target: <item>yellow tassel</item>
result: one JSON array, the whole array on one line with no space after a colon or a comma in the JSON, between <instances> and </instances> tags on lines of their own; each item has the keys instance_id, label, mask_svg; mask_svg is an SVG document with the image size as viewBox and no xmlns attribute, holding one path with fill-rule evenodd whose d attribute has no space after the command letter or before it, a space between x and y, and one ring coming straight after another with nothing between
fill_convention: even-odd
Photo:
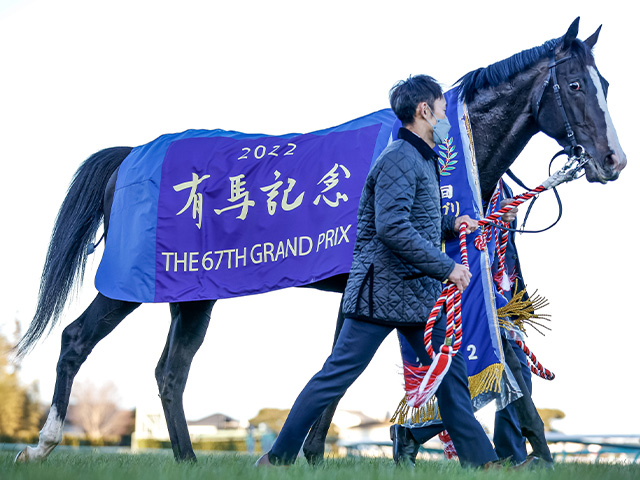
<instances>
[{"instance_id":1,"label":"yellow tassel","mask_svg":"<svg viewBox=\"0 0 640 480\"><path fill-rule=\"evenodd\" d=\"M395 412L389 421L392 423L396 423L401 425L406 423L410 420L413 423L422 423L435 419L433 418L440 418L439 413L436 417L436 398L432 397L426 404L418 408L412 407L407 404L406 395L400 402Z\"/></svg>"},{"instance_id":2,"label":"yellow tassel","mask_svg":"<svg viewBox=\"0 0 640 480\"><path fill-rule=\"evenodd\" d=\"M501 363L496 363L489 366L479 373L473 376L469 377L469 386L470 394L472 399L481 394L489 391L500 392L501 387L500 382L503 372L505 366Z\"/></svg>"},{"instance_id":3,"label":"yellow tassel","mask_svg":"<svg viewBox=\"0 0 640 480\"><path fill-rule=\"evenodd\" d=\"M512 328L515 326L525 333L525 324L529 325L537 331L544 335L537 327L543 328L550 331L549 327L533 320L537 319L546 321L550 321L551 314L537 314L536 311L549 305L548 300L541 296L537 295L537 290L526 300L522 299L526 293L526 288L515 293L509 303L497 310L500 326L506 328Z\"/></svg>"},{"instance_id":4,"label":"yellow tassel","mask_svg":"<svg viewBox=\"0 0 640 480\"><path fill-rule=\"evenodd\" d=\"M439 411L436 416L436 399L434 395L426 404L418 408L412 407L408 405L405 395L400 402L389 422L403 425L409 420L413 423L421 423L436 419L440 419ZM490 391L500 392L500 382L504 366L500 363L491 365L476 375L469 377L469 388L472 399L478 395Z\"/></svg>"},{"instance_id":5,"label":"yellow tassel","mask_svg":"<svg viewBox=\"0 0 640 480\"><path fill-rule=\"evenodd\" d=\"M407 415L409 410L409 406L406 402L406 397L407 396L403 397L390 420L391 423L403 424L406 423Z\"/></svg>"}]
</instances>

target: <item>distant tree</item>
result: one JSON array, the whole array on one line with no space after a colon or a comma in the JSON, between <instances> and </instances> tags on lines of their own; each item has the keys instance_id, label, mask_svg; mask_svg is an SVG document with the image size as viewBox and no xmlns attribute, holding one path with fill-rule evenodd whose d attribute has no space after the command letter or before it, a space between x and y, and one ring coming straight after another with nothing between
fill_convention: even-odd
<instances>
[{"instance_id":1,"label":"distant tree","mask_svg":"<svg viewBox=\"0 0 640 480\"><path fill-rule=\"evenodd\" d=\"M544 423L545 431L551 431L549 432L557 431L551 424L553 420L565 418L565 414L562 410L556 409L541 408L537 410L539 414Z\"/></svg>"},{"instance_id":2,"label":"distant tree","mask_svg":"<svg viewBox=\"0 0 640 480\"><path fill-rule=\"evenodd\" d=\"M0 334L0 400L0 435L7 440L13 439L18 440L25 437L37 435L43 411L38 400L38 389L36 384L25 386L21 384L19 377L20 365L11 356L12 343L4 335ZM16 329L16 336L19 337L19 329Z\"/></svg>"},{"instance_id":3,"label":"distant tree","mask_svg":"<svg viewBox=\"0 0 640 480\"><path fill-rule=\"evenodd\" d=\"M278 435L282 428L290 410L277 409L273 408L262 408L255 417L249 420L250 425L252 425L256 427L263 423L271 430Z\"/></svg>"},{"instance_id":4,"label":"distant tree","mask_svg":"<svg viewBox=\"0 0 640 480\"><path fill-rule=\"evenodd\" d=\"M250 425L257 427L262 423L263 423L271 430L278 435L282 428L290 411L291 410L286 410L271 408L262 408L255 417L249 420ZM339 434L339 429L332 422L327 437L328 441L332 439L337 439Z\"/></svg>"},{"instance_id":5,"label":"distant tree","mask_svg":"<svg viewBox=\"0 0 640 480\"><path fill-rule=\"evenodd\" d=\"M115 385L109 382L98 388L91 382L79 382L74 385L72 395L73 403L70 407L68 415L69 421L84 432L89 439L94 441L100 439L125 435L131 433L133 418L130 412L119 408L119 398Z\"/></svg>"}]
</instances>

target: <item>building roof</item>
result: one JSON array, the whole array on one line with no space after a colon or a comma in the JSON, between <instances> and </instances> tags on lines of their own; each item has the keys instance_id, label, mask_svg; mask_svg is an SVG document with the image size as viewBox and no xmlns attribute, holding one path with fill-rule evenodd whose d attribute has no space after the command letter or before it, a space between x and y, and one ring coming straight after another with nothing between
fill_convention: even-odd
<instances>
[{"instance_id":1,"label":"building roof","mask_svg":"<svg viewBox=\"0 0 640 480\"><path fill-rule=\"evenodd\" d=\"M221 413L216 413L198 420L193 421L189 421L186 423L190 426L214 426L219 429L235 429L240 427L239 421Z\"/></svg>"}]
</instances>

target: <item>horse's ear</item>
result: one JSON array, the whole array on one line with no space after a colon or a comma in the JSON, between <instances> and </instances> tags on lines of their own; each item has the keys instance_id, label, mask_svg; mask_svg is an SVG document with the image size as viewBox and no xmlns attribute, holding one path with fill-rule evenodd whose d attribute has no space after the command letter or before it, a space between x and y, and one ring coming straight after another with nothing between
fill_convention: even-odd
<instances>
[{"instance_id":1,"label":"horse's ear","mask_svg":"<svg viewBox=\"0 0 640 480\"><path fill-rule=\"evenodd\" d=\"M600 25L594 34L593 34L587 39L583 42L591 49L593 49L598 39L602 26L603 25Z\"/></svg>"},{"instance_id":2,"label":"horse's ear","mask_svg":"<svg viewBox=\"0 0 640 480\"><path fill-rule=\"evenodd\" d=\"M563 49L568 49L571 45L577 38L579 27L580 17L577 17L573 22L564 36L562 40Z\"/></svg>"}]
</instances>

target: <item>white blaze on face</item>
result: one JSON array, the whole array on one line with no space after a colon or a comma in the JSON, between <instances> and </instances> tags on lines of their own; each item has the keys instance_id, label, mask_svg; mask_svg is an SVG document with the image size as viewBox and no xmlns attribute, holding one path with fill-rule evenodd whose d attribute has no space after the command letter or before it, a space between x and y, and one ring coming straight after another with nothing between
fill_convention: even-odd
<instances>
[{"instance_id":1,"label":"white blaze on face","mask_svg":"<svg viewBox=\"0 0 640 480\"><path fill-rule=\"evenodd\" d=\"M607 131L606 133L609 146L614 153L621 159L626 158L619 142L618 137L608 110L608 105L604 94L604 90L600 76L596 68L592 66L587 66L588 70L597 92L597 97L599 105L605 117Z\"/></svg>"}]
</instances>

